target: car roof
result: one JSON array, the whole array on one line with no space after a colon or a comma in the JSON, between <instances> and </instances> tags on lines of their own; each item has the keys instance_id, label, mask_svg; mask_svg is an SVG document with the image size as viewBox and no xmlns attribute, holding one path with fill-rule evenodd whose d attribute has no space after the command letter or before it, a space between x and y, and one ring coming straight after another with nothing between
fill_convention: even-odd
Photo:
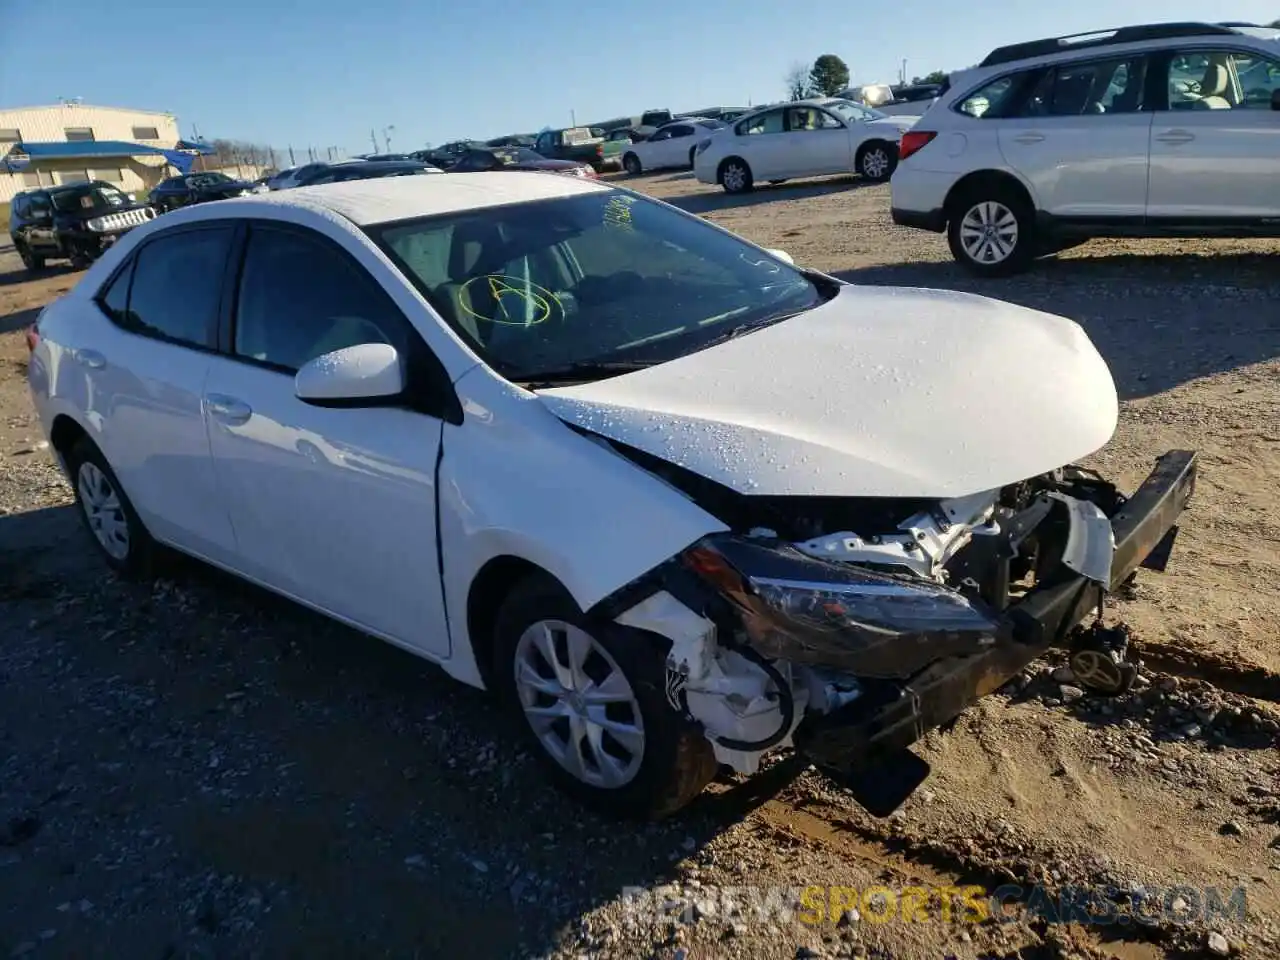
<instances>
[{"instance_id":1,"label":"car roof","mask_svg":"<svg viewBox=\"0 0 1280 960\"><path fill-rule=\"evenodd\" d=\"M611 191L612 187L595 181L543 173L477 172L473 173L357 180L298 188L240 199L234 202L242 209L261 204L327 209L361 226L482 209L504 205Z\"/></svg>"}]
</instances>

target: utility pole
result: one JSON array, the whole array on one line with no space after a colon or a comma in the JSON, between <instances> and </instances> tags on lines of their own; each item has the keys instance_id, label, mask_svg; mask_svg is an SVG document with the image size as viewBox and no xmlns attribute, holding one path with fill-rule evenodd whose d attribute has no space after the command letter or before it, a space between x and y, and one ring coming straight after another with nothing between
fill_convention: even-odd
<instances>
[{"instance_id":1,"label":"utility pole","mask_svg":"<svg viewBox=\"0 0 1280 960\"><path fill-rule=\"evenodd\" d=\"M370 133L371 141L373 148L373 152L376 153L378 152L378 144L375 130L371 127Z\"/></svg>"},{"instance_id":2,"label":"utility pole","mask_svg":"<svg viewBox=\"0 0 1280 960\"><path fill-rule=\"evenodd\" d=\"M905 85L907 81L907 66L908 60L904 57L901 63L900 78L900 84Z\"/></svg>"},{"instance_id":3,"label":"utility pole","mask_svg":"<svg viewBox=\"0 0 1280 960\"><path fill-rule=\"evenodd\" d=\"M576 112L572 109L570 110L571 116L571 126L575 127L577 126L576 119Z\"/></svg>"},{"instance_id":4,"label":"utility pole","mask_svg":"<svg viewBox=\"0 0 1280 960\"><path fill-rule=\"evenodd\" d=\"M295 158L294 151L290 143L287 148L289 159L290 167L294 167L297 165Z\"/></svg>"}]
</instances>

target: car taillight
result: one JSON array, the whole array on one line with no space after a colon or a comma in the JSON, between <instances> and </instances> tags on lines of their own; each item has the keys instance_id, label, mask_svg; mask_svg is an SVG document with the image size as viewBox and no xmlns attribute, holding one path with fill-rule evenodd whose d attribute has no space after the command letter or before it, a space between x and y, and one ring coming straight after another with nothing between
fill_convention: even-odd
<instances>
[{"instance_id":1,"label":"car taillight","mask_svg":"<svg viewBox=\"0 0 1280 960\"><path fill-rule=\"evenodd\" d=\"M26 330L25 337L29 352L34 352L40 338L36 323L32 323Z\"/></svg>"},{"instance_id":2,"label":"car taillight","mask_svg":"<svg viewBox=\"0 0 1280 960\"><path fill-rule=\"evenodd\" d=\"M604 156L604 149L603 144L596 145L596 152L597 156L602 157Z\"/></svg>"},{"instance_id":3,"label":"car taillight","mask_svg":"<svg viewBox=\"0 0 1280 960\"><path fill-rule=\"evenodd\" d=\"M911 131L906 131L903 135L899 145L899 161L904 160L927 145L937 136L937 132Z\"/></svg>"}]
</instances>

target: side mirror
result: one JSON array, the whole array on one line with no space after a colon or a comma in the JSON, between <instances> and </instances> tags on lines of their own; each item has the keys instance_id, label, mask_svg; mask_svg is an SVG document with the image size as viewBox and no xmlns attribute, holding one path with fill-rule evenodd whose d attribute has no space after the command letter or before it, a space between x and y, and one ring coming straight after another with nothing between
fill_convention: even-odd
<instances>
[{"instance_id":1,"label":"side mirror","mask_svg":"<svg viewBox=\"0 0 1280 960\"><path fill-rule=\"evenodd\" d=\"M1280 110L1280 87L1278 87L1272 91L1271 98L1271 110Z\"/></svg>"},{"instance_id":2,"label":"side mirror","mask_svg":"<svg viewBox=\"0 0 1280 960\"><path fill-rule=\"evenodd\" d=\"M298 398L313 405L328 407L358 407L388 405L398 402L406 388L398 350L387 344L367 343L344 348L315 358L299 369L295 377L295 393Z\"/></svg>"},{"instance_id":3,"label":"side mirror","mask_svg":"<svg viewBox=\"0 0 1280 960\"><path fill-rule=\"evenodd\" d=\"M765 251L777 259L778 259L790 265L794 266L795 262L792 256L787 251L779 249L768 249Z\"/></svg>"}]
</instances>

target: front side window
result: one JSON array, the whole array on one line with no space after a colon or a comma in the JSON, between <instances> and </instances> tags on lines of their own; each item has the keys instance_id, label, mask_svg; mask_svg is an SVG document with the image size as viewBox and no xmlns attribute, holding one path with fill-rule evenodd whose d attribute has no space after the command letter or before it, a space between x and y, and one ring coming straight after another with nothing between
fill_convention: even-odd
<instances>
[{"instance_id":1,"label":"front side window","mask_svg":"<svg viewBox=\"0 0 1280 960\"><path fill-rule=\"evenodd\" d=\"M194 188L202 188L210 186L223 184L232 182L230 177L220 172L207 172L188 176L186 181L188 185Z\"/></svg>"},{"instance_id":2,"label":"front side window","mask_svg":"<svg viewBox=\"0 0 1280 960\"><path fill-rule=\"evenodd\" d=\"M1176 110L1235 109L1243 108L1270 109L1273 91L1280 86L1280 63L1253 53L1222 50L1181 51L1173 56L1169 64L1168 81L1169 109Z\"/></svg>"},{"instance_id":3,"label":"front side window","mask_svg":"<svg viewBox=\"0 0 1280 960\"><path fill-rule=\"evenodd\" d=\"M846 100L837 100L828 104L829 108L840 117L846 121L859 122L866 122L879 119L884 119L886 115L874 109Z\"/></svg>"},{"instance_id":4,"label":"front side window","mask_svg":"<svg viewBox=\"0 0 1280 960\"><path fill-rule=\"evenodd\" d=\"M1146 83L1146 57L1135 57L1060 65L1046 70L1034 87L1017 115L1027 117L1072 117L1113 113L1131 113L1141 111Z\"/></svg>"},{"instance_id":5,"label":"front side window","mask_svg":"<svg viewBox=\"0 0 1280 960\"><path fill-rule=\"evenodd\" d=\"M784 132L784 124L783 111L775 110L760 114L743 121L737 127L735 132L739 135L751 135L780 133Z\"/></svg>"},{"instance_id":6,"label":"front side window","mask_svg":"<svg viewBox=\"0 0 1280 960\"><path fill-rule=\"evenodd\" d=\"M208 348L213 346L213 333L219 309L220 295L232 231L230 227L218 226L159 236L147 243L136 253L124 325L135 332L190 345Z\"/></svg>"},{"instance_id":7,"label":"front side window","mask_svg":"<svg viewBox=\"0 0 1280 960\"><path fill-rule=\"evenodd\" d=\"M649 142L661 142L672 138L673 132L669 129L664 129L656 132L649 138Z\"/></svg>"},{"instance_id":8,"label":"front side window","mask_svg":"<svg viewBox=\"0 0 1280 960\"><path fill-rule=\"evenodd\" d=\"M825 296L805 275L700 220L628 193L605 191L369 228L372 236L458 333L484 354L500 373L521 382L575 365L617 362L659 363L700 349L729 331L764 324L816 306Z\"/></svg>"},{"instance_id":9,"label":"front side window","mask_svg":"<svg viewBox=\"0 0 1280 960\"><path fill-rule=\"evenodd\" d=\"M1276 90L1280 88L1280 62L1254 54L1235 52L1230 55L1231 62L1239 84L1240 94L1237 106L1254 109L1271 109L1272 99Z\"/></svg>"},{"instance_id":10,"label":"front side window","mask_svg":"<svg viewBox=\"0 0 1280 960\"><path fill-rule=\"evenodd\" d=\"M293 372L313 359L339 349L365 343L392 343L402 350L404 345L395 342L398 311L385 293L357 265L327 243L292 231L256 227L249 237L237 300L233 341L235 354Z\"/></svg>"}]
</instances>

